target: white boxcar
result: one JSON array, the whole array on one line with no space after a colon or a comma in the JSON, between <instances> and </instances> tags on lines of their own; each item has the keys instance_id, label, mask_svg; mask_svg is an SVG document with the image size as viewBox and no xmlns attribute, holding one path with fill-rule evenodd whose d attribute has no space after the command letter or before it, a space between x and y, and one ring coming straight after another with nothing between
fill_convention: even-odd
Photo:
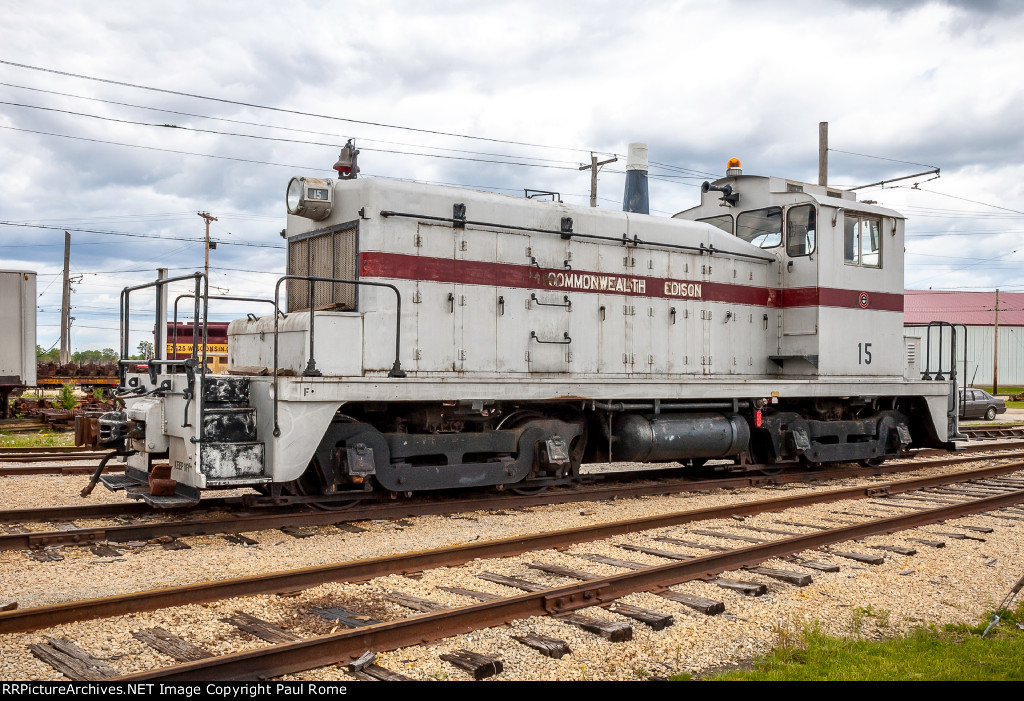
<instances>
[{"instance_id":1,"label":"white boxcar","mask_svg":"<svg viewBox=\"0 0 1024 701\"><path fill-rule=\"evenodd\" d=\"M34 385L36 381L36 272L30 271L0 270L0 328L4 329L0 337L0 385Z\"/></svg>"}]
</instances>

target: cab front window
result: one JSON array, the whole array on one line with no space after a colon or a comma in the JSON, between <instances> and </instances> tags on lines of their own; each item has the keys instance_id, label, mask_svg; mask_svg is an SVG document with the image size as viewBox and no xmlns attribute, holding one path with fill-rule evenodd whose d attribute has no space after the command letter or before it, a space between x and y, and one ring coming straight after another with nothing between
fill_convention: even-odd
<instances>
[{"instance_id":1,"label":"cab front window","mask_svg":"<svg viewBox=\"0 0 1024 701\"><path fill-rule=\"evenodd\" d=\"M736 224L736 235L740 238L762 248L773 248L782 244L782 210L779 206L744 212L738 216Z\"/></svg>"}]
</instances>

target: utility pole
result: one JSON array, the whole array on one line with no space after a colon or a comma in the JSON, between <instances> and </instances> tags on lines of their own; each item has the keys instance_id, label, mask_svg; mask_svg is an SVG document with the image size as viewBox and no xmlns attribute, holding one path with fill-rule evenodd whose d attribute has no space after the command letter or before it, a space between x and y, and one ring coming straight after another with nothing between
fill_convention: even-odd
<instances>
[{"instance_id":1,"label":"utility pole","mask_svg":"<svg viewBox=\"0 0 1024 701\"><path fill-rule=\"evenodd\" d=\"M819 163L818 186L827 186L828 172L828 122L819 122L819 140L818 159Z\"/></svg>"},{"instance_id":2,"label":"utility pole","mask_svg":"<svg viewBox=\"0 0 1024 701\"><path fill-rule=\"evenodd\" d=\"M70 273L70 252L71 236L69 232L65 231L64 258L62 303L60 334L60 346L59 361L62 365L70 362L70 294L71 290Z\"/></svg>"},{"instance_id":3,"label":"utility pole","mask_svg":"<svg viewBox=\"0 0 1024 701\"><path fill-rule=\"evenodd\" d=\"M994 345L993 368L993 395L998 394L998 339L999 317L999 289L995 290L995 306L994 329Z\"/></svg>"},{"instance_id":4,"label":"utility pole","mask_svg":"<svg viewBox=\"0 0 1024 701\"><path fill-rule=\"evenodd\" d=\"M617 156L607 160L598 162L597 157L591 152L591 165L581 165L579 168L580 171L591 169L591 183L590 206L597 207L597 176L599 167L617 161Z\"/></svg>"},{"instance_id":5,"label":"utility pole","mask_svg":"<svg viewBox=\"0 0 1024 701\"><path fill-rule=\"evenodd\" d=\"M205 264L204 268L207 284L209 284L209 252L211 247L210 242L209 228L211 221L218 221L218 219L207 212L199 212L198 215L205 220Z\"/></svg>"}]
</instances>

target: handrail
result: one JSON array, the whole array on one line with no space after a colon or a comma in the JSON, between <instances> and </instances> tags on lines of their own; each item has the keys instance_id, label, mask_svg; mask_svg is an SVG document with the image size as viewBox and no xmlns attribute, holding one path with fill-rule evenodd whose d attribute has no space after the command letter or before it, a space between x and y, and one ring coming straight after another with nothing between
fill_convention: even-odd
<instances>
[{"instance_id":1,"label":"handrail","mask_svg":"<svg viewBox=\"0 0 1024 701\"><path fill-rule=\"evenodd\" d=\"M700 247L656 241L645 241L634 235L631 239L624 233L621 238L576 232L569 230L556 230L463 219L383 210L379 212L382 217L399 217L451 223L459 228L469 225L558 235L563 239L581 238L585 239L614 242L626 246L662 247L671 249L691 251L698 254L723 255L760 261L764 263L772 263L780 261L777 257L745 253L720 249L716 249L713 244L706 246L702 242Z\"/></svg>"},{"instance_id":2,"label":"handrail","mask_svg":"<svg viewBox=\"0 0 1024 701\"><path fill-rule=\"evenodd\" d=\"M397 295L395 356L393 366L387 377L402 378L407 376L400 363L401 335L401 293L396 286L386 283L347 279L294 275L286 275L279 278L275 286L274 305L279 310L280 285L287 280L304 280L309 282L310 339L309 358L303 376L318 376L322 374L316 369L314 344L315 334L315 308L313 291L317 282L337 283L390 288ZM274 320L274 349L273 390L274 436L278 437L281 433L278 420L279 346L279 315L275 313Z\"/></svg>"},{"instance_id":3,"label":"handrail","mask_svg":"<svg viewBox=\"0 0 1024 701\"><path fill-rule=\"evenodd\" d=\"M129 355L130 301L131 292L154 287L166 286L171 283L192 279L195 285L195 297L194 319L200 318L200 299L203 303L202 313L203 325L203 378L205 376L207 329L208 291L208 282L204 273L197 273L172 278L162 279L136 286L123 288L120 294L120 360L127 360ZM119 363L119 384L124 386L126 365ZM166 322L160 318L159 304L156 311L156 326ZM192 358L197 359L197 347L194 342ZM200 295L200 279L203 283L201 297Z\"/></svg>"},{"instance_id":4,"label":"handrail","mask_svg":"<svg viewBox=\"0 0 1024 701\"><path fill-rule=\"evenodd\" d=\"M218 295L209 295L206 299L211 299L233 301L246 301L262 303L267 303L275 306L275 313L280 313L274 300L261 298ZM177 355L177 344L178 328L177 321L178 303L181 299L188 298L195 298L194 294L183 294L176 297L173 307L173 335L172 346L174 354ZM193 346L195 350L195 334L193 331Z\"/></svg>"}]
</instances>

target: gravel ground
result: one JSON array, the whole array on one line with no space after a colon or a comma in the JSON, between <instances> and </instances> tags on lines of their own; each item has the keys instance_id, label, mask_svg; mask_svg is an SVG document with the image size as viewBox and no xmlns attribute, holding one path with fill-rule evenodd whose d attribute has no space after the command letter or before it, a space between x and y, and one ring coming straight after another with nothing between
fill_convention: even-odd
<instances>
[{"instance_id":1,"label":"gravel ground","mask_svg":"<svg viewBox=\"0 0 1024 701\"><path fill-rule=\"evenodd\" d=\"M779 640L812 623L835 635L884 636L927 623L973 623L994 606L1024 570L1024 555L1018 547L1021 523L980 515L835 548L886 556L884 565L868 566L820 553L805 553L808 558L840 564L839 573L822 573L779 561L766 565L813 574L814 584L801 588L748 572L730 573L731 577L766 584L769 594L751 599L706 582L689 582L673 588L724 602L729 616L708 617L651 593L627 596L624 602L674 615L675 625L658 632L606 609L588 609L581 614L633 624L633 641L614 644L556 619L534 618L425 645L381 654L378 664L416 679L465 680L469 674L438 658L443 652L463 648L502 658L505 670L495 679L638 679L684 672L699 673L765 653ZM20 552L0 552L0 598L26 607L278 570L298 568L524 534L854 485L893 481L894 476L762 489L716 490L706 493L530 508L515 512L484 512L411 518L396 522L362 522L365 533L347 533L332 527L314 529L315 536L298 540L274 530L250 533L257 546L232 545L218 535L183 538L193 549L170 552L151 544L123 547L119 557L100 558L83 548L59 548L63 562L36 562ZM310 613L316 607L345 606L384 621L416 614L388 600L388 592L399 591L450 606L464 606L475 601L436 589L435 585L456 586L508 596L520 592L477 578L484 571L522 577L552 587L571 582L527 567L532 562L560 565L604 576L623 570L576 557L588 553L653 564L665 564L664 559L615 547L615 543L635 543L698 555L707 552L652 541L659 534L735 548L739 543L691 533L716 528L739 535L772 538L742 525L810 533L810 528L779 524L780 520L835 527L835 520L856 520L840 511L889 516L896 511L861 501L795 509L782 513L694 524L577 545L563 552L540 551L513 558L428 571L420 579L392 576L361 584L328 583L292 597L258 596L67 625L36 633L0 636L0 677L4 679L61 679L57 672L31 655L26 646L47 636L69 639L124 673L171 664L172 660L133 638L130 632L158 625L217 654L252 648L265 644L219 619L242 610L305 637L333 632L334 624ZM87 476L67 477L9 477L0 479L0 504L12 508L74 502ZM566 640L573 652L559 661L547 658L511 639L530 631ZM984 541L953 540L934 533L956 531L963 524L995 528ZM345 671L333 666L288 677L294 679L349 679ZM917 548L917 555L903 556L870 549L871 545L898 545ZM908 541L913 537L946 541L946 547L939 550ZM959 468L933 468L913 476L954 472ZM94 497L121 499L98 488Z\"/></svg>"}]
</instances>

